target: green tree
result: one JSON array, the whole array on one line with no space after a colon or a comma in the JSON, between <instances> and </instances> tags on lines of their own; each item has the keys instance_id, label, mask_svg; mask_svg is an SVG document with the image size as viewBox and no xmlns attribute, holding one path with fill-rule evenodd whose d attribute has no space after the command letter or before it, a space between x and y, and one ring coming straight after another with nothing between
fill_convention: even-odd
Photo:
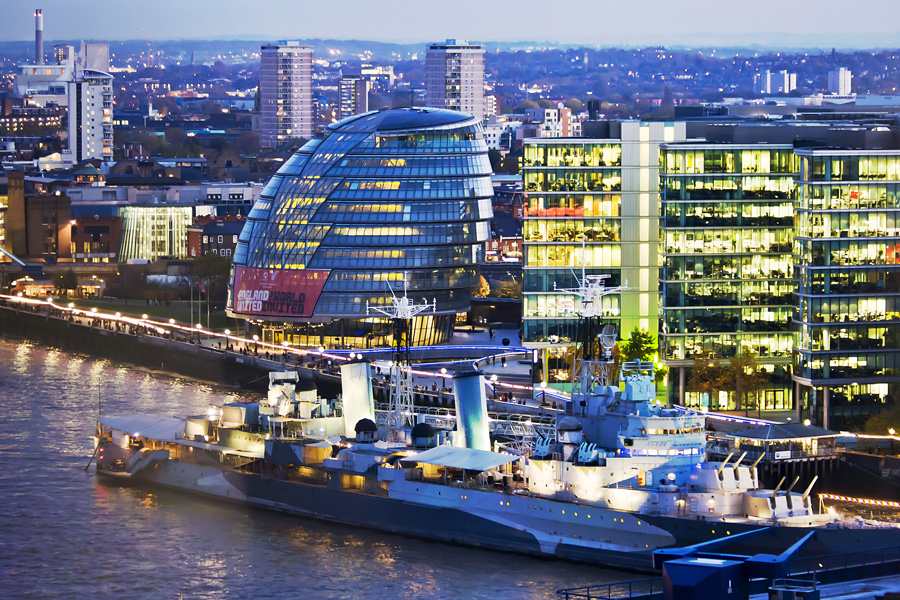
<instances>
[{"instance_id":1,"label":"green tree","mask_svg":"<svg viewBox=\"0 0 900 600\"><path fill-rule=\"evenodd\" d=\"M896 431L900 431L900 406L895 406L870 417L865 423L864 428L864 432L881 435L887 435L892 428Z\"/></svg>"},{"instance_id":2,"label":"green tree","mask_svg":"<svg viewBox=\"0 0 900 600\"><path fill-rule=\"evenodd\" d=\"M74 271L70 268L63 272L56 275L53 280L55 288L62 290L64 295L68 295L68 291L77 289L78 285L78 280Z\"/></svg>"},{"instance_id":3,"label":"green tree","mask_svg":"<svg viewBox=\"0 0 900 600\"><path fill-rule=\"evenodd\" d=\"M483 298L487 297L490 292L490 287L487 281L483 276L479 276L479 284L473 287L471 294L473 298Z\"/></svg>"},{"instance_id":4,"label":"green tree","mask_svg":"<svg viewBox=\"0 0 900 600\"><path fill-rule=\"evenodd\" d=\"M489 149L488 153L488 157L490 162L492 171L495 173L501 172L503 160L503 158L499 150L493 149Z\"/></svg>"},{"instance_id":5,"label":"green tree","mask_svg":"<svg viewBox=\"0 0 900 600\"><path fill-rule=\"evenodd\" d=\"M651 333L646 330L635 327L630 334L628 338L622 342L622 356L625 361L639 360L646 361L651 361L654 355L657 351L657 346L655 338Z\"/></svg>"},{"instance_id":6,"label":"green tree","mask_svg":"<svg viewBox=\"0 0 900 600\"><path fill-rule=\"evenodd\" d=\"M688 392L707 394L710 400L711 405L720 388L721 368L717 366L713 363L700 357L696 357L690 371L690 375L687 380L685 387Z\"/></svg>"},{"instance_id":7,"label":"green tree","mask_svg":"<svg viewBox=\"0 0 900 600\"><path fill-rule=\"evenodd\" d=\"M582 111L584 107L584 103L580 99L576 98L570 98L565 102L565 106L572 110L572 112L577 114L578 112Z\"/></svg>"},{"instance_id":8,"label":"green tree","mask_svg":"<svg viewBox=\"0 0 900 600\"><path fill-rule=\"evenodd\" d=\"M720 390L734 392L735 404L735 409L741 411L744 407L744 401L747 394L751 393L755 394L766 386L767 380L760 370L755 354L751 350L744 349L729 360L729 364L721 369L720 378Z\"/></svg>"},{"instance_id":9,"label":"green tree","mask_svg":"<svg viewBox=\"0 0 900 600\"><path fill-rule=\"evenodd\" d=\"M503 281L493 288L491 295L492 297L505 298L522 299L523 295L521 282L509 280L511 281Z\"/></svg>"},{"instance_id":10,"label":"green tree","mask_svg":"<svg viewBox=\"0 0 900 600\"><path fill-rule=\"evenodd\" d=\"M213 252L209 252L195 259L194 266L194 274L199 282L206 290L205 296L212 301L212 305L216 307L223 307L226 298L228 281L232 261Z\"/></svg>"},{"instance_id":11,"label":"green tree","mask_svg":"<svg viewBox=\"0 0 900 600\"><path fill-rule=\"evenodd\" d=\"M516 112L524 112L525 110L534 109L539 107L538 103L530 100L521 101L516 109Z\"/></svg>"}]
</instances>

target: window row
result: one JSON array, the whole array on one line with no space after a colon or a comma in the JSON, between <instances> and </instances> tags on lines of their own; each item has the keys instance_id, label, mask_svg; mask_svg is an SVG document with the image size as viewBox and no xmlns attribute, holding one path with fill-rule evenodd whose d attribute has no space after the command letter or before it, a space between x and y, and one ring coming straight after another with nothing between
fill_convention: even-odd
<instances>
[{"instance_id":1,"label":"window row","mask_svg":"<svg viewBox=\"0 0 900 600\"><path fill-rule=\"evenodd\" d=\"M890 327L884 327L833 325L826 325L816 326L804 325L800 328L798 348L815 352L820 351L855 350L872 350L884 348L897 348L900 340L900 323Z\"/></svg>"},{"instance_id":2,"label":"window row","mask_svg":"<svg viewBox=\"0 0 900 600\"><path fill-rule=\"evenodd\" d=\"M578 318L582 310L582 303L580 298L572 294L556 293L558 294L526 294L524 298L523 314L524 318ZM605 317L618 317L620 313L620 298L618 294L602 297L601 315Z\"/></svg>"},{"instance_id":3,"label":"window row","mask_svg":"<svg viewBox=\"0 0 900 600\"><path fill-rule=\"evenodd\" d=\"M798 268L796 279L798 286L797 293L802 294L819 294L819 295L872 293L877 294L900 293L900 271L864 268L850 271L846 271Z\"/></svg>"},{"instance_id":4,"label":"window row","mask_svg":"<svg viewBox=\"0 0 900 600\"><path fill-rule=\"evenodd\" d=\"M858 380L864 378L892 378L900 376L900 354L894 348L892 352L887 352L883 350L872 352L866 352L856 355L847 355L843 352L837 355L819 354L810 355L803 352L798 353L794 371L795 376L814 380L829 379L851 379Z\"/></svg>"},{"instance_id":5,"label":"window row","mask_svg":"<svg viewBox=\"0 0 900 600\"><path fill-rule=\"evenodd\" d=\"M701 279L711 280L726 279L753 279L757 280L774 279L787 279L792 277L792 256L772 256L754 255L751 256L667 256L663 264L662 279L667 281Z\"/></svg>"},{"instance_id":6,"label":"window row","mask_svg":"<svg viewBox=\"0 0 900 600\"><path fill-rule=\"evenodd\" d=\"M660 170L669 173L791 173L796 171L798 162L792 149L693 149L668 147L660 151Z\"/></svg>"},{"instance_id":7,"label":"window row","mask_svg":"<svg viewBox=\"0 0 900 600\"><path fill-rule=\"evenodd\" d=\"M570 344L581 339L580 319L547 319L525 318L523 324L523 342L529 343ZM607 324L613 324L618 328L618 318L610 318Z\"/></svg>"},{"instance_id":8,"label":"window row","mask_svg":"<svg viewBox=\"0 0 900 600\"><path fill-rule=\"evenodd\" d=\"M551 170L543 171L530 170L524 172L524 189L528 192L536 191L555 192L580 191L612 192L621 190L621 175L618 170L602 171Z\"/></svg>"},{"instance_id":9,"label":"window row","mask_svg":"<svg viewBox=\"0 0 900 600\"><path fill-rule=\"evenodd\" d=\"M579 287L579 283L574 272L570 269L529 269L524 269L524 289L530 292L551 292L557 289L573 289ZM586 269L586 275L605 275L609 276L604 280L605 287L616 287L621 285L621 273L618 269L608 270ZM581 276L579 271L576 276L579 280Z\"/></svg>"},{"instance_id":10,"label":"window row","mask_svg":"<svg viewBox=\"0 0 900 600\"><path fill-rule=\"evenodd\" d=\"M737 332L757 332L792 331L793 306L779 307L708 308L701 310L672 309L666 306L663 322L667 334Z\"/></svg>"},{"instance_id":11,"label":"window row","mask_svg":"<svg viewBox=\"0 0 900 600\"><path fill-rule=\"evenodd\" d=\"M621 222L617 220L595 219L587 219L583 220L529 220L524 223L523 236L525 242L572 242L584 239L588 242L611 242L620 240L620 234Z\"/></svg>"},{"instance_id":12,"label":"window row","mask_svg":"<svg viewBox=\"0 0 900 600\"><path fill-rule=\"evenodd\" d=\"M900 240L890 239L883 241L873 239L866 241L825 241L797 240L799 262L804 265L817 266L888 265L900 265Z\"/></svg>"},{"instance_id":13,"label":"window row","mask_svg":"<svg viewBox=\"0 0 900 600\"><path fill-rule=\"evenodd\" d=\"M789 280L783 281L753 281L739 282L706 282L664 283L663 292L666 308L685 306L778 306L776 305L793 306L793 282Z\"/></svg>"},{"instance_id":14,"label":"window row","mask_svg":"<svg viewBox=\"0 0 900 600\"><path fill-rule=\"evenodd\" d=\"M744 334L725 334L713 336L704 335L664 336L662 342L664 358L670 360L708 359L712 360L729 359L746 350L753 352L759 359L776 358L787 358L791 356L793 345L793 333Z\"/></svg>"},{"instance_id":15,"label":"window row","mask_svg":"<svg viewBox=\"0 0 900 600\"><path fill-rule=\"evenodd\" d=\"M376 268L392 269L403 268L428 268L446 266L465 266L475 261L476 248L469 246L444 246L442 247L424 247L386 250L344 249L323 248L315 255L308 268L317 269L347 268L351 269Z\"/></svg>"},{"instance_id":16,"label":"window row","mask_svg":"<svg viewBox=\"0 0 900 600\"><path fill-rule=\"evenodd\" d=\"M313 218L318 221L341 223L363 223L422 222L447 221L451 222L481 220L489 220L492 215L491 200L487 198L468 200L456 200L439 202L390 202L346 203L330 202L318 210Z\"/></svg>"},{"instance_id":17,"label":"window row","mask_svg":"<svg viewBox=\"0 0 900 600\"><path fill-rule=\"evenodd\" d=\"M661 183L663 198L668 201L677 200L769 200L790 199L794 198L794 180L788 177L663 177Z\"/></svg>"},{"instance_id":18,"label":"window row","mask_svg":"<svg viewBox=\"0 0 900 600\"><path fill-rule=\"evenodd\" d=\"M621 204L621 195L615 194L598 196L590 195L564 196L538 196L530 194L525 198L524 216L530 218L553 217L619 217Z\"/></svg>"},{"instance_id":19,"label":"window row","mask_svg":"<svg viewBox=\"0 0 900 600\"><path fill-rule=\"evenodd\" d=\"M897 321L900 326L900 297L894 296L880 297L849 297L827 296L822 298L799 298L798 319L803 322L812 323L869 323L881 321Z\"/></svg>"},{"instance_id":20,"label":"window row","mask_svg":"<svg viewBox=\"0 0 900 600\"><path fill-rule=\"evenodd\" d=\"M593 144L587 143L581 144L573 143L571 144L526 144L523 149L523 164L527 167L560 167L564 166L575 167L594 167L621 166L621 146L617 144Z\"/></svg>"},{"instance_id":21,"label":"window row","mask_svg":"<svg viewBox=\"0 0 900 600\"><path fill-rule=\"evenodd\" d=\"M819 238L827 237L838 238L883 237L900 237L900 212L864 212L858 213L840 212L836 213L826 212L803 212L798 213L797 236Z\"/></svg>"},{"instance_id":22,"label":"window row","mask_svg":"<svg viewBox=\"0 0 900 600\"><path fill-rule=\"evenodd\" d=\"M474 267L461 267L457 268L385 272L347 271L332 271L325 288L326 291L380 291L393 289L395 293L401 294L405 284L412 293L427 293L430 289L451 288L470 288L479 282Z\"/></svg>"},{"instance_id":23,"label":"window row","mask_svg":"<svg viewBox=\"0 0 900 600\"><path fill-rule=\"evenodd\" d=\"M791 202L755 203L717 202L702 203L676 202L664 202L661 211L663 215L662 227L792 227L794 223L794 211Z\"/></svg>"},{"instance_id":24,"label":"window row","mask_svg":"<svg viewBox=\"0 0 900 600\"><path fill-rule=\"evenodd\" d=\"M806 210L843 210L866 209L900 209L900 184L864 184L850 185L806 184L798 186L798 208Z\"/></svg>"},{"instance_id":25,"label":"window row","mask_svg":"<svg viewBox=\"0 0 900 600\"><path fill-rule=\"evenodd\" d=\"M804 180L817 181L848 181L873 180L900 180L900 156L837 156L805 156L800 159L801 175Z\"/></svg>"},{"instance_id":26,"label":"window row","mask_svg":"<svg viewBox=\"0 0 900 600\"><path fill-rule=\"evenodd\" d=\"M710 253L792 253L792 229L768 229L684 230L669 230L664 231L664 253L669 254Z\"/></svg>"},{"instance_id":27,"label":"window row","mask_svg":"<svg viewBox=\"0 0 900 600\"><path fill-rule=\"evenodd\" d=\"M583 264L588 267L617 268L621 266L621 248L618 244L598 245L589 245L584 250L580 245L574 244L570 246L527 246L525 267L579 267Z\"/></svg>"}]
</instances>

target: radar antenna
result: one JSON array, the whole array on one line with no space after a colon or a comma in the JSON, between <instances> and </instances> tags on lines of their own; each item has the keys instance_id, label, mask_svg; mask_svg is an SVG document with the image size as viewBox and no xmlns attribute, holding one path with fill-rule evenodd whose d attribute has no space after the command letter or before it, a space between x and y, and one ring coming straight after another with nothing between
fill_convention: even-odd
<instances>
[{"instance_id":1,"label":"radar antenna","mask_svg":"<svg viewBox=\"0 0 900 600\"><path fill-rule=\"evenodd\" d=\"M609 310L604 311L603 298L609 295L618 294L628 289L626 280L623 285L607 287L608 274L587 274L586 269L586 253L585 246L586 236L582 234L582 271L580 279L573 270L573 274L578 287L558 289L554 281L554 290L577 296L581 299L580 321L579 325L582 349L580 357L576 349L575 363L572 374L573 380L572 401L566 409L573 413L580 408L581 414L585 414L588 397L596 394L598 388L605 388L615 384L617 374L612 359L612 350L615 346L617 337L615 327L608 323L600 330L601 320L611 316Z\"/></svg>"},{"instance_id":2,"label":"radar antenna","mask_svg":"<svg viewBox=\"0 0 900 600\"><path fill-rule=\"evenodd\" d=\"M412 392L412 379L410 353L410 342L411 322L413 318L428 311L434 313L436 309L436 299L429 304L424 298L422 304L416 304L408 296L407 272L403 272L403 296L398 298L389 282L387 282L392 297L390 306L379 307L371 306L366 301L366 314L379 313L391 319L393 331L393 355L394 359L390 368L392 385L391 390L388 424L394 434L405 426L412 424L413 407Z\"/></svg>"}]
</instances>

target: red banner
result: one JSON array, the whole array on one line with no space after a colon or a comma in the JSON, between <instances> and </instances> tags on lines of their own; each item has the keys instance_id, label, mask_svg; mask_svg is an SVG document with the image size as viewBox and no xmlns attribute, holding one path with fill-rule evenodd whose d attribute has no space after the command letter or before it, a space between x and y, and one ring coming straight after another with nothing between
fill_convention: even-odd
<instances>
[{"instance_id":1,"label":"red banner","mask_svg":"<svg viewBox=\"0 0 900 600\"><path fill-rule=\"evenodd\" d=\"M330 271L326 270L289 270L253 268L239 266L235 268L235 280L233 290L233 312L251 315L288 317L307 317L311 316Z\"/></svg>"}]
</instances>

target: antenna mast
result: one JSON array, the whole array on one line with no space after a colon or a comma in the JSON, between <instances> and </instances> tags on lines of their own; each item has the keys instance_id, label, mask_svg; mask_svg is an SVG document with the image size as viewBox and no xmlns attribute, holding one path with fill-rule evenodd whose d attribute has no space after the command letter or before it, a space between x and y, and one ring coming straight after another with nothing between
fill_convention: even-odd
<instances>
[{"instance_id":1,"label":"antenna mast","mask_svg":"<svg viewBox=\"0 0 900 600\"><path fill-rule=\"evenodd\" d=\"M408 296L407 272L403 272L404 295L398 298L388 282L392 297L390 306L380 307L370 307L367 300L366 307L367 314L380 313L391 319L394 331L393 339L394 359L391 369L391 382L392 382L388 423L393 432L412 422L413 407L412 392L412 379L410 355L410 342L411 322L413 318L427 311L434 313L436 309L436 299L429 304L425 301L417 305Z\"/></svg>"}]
</instances>

